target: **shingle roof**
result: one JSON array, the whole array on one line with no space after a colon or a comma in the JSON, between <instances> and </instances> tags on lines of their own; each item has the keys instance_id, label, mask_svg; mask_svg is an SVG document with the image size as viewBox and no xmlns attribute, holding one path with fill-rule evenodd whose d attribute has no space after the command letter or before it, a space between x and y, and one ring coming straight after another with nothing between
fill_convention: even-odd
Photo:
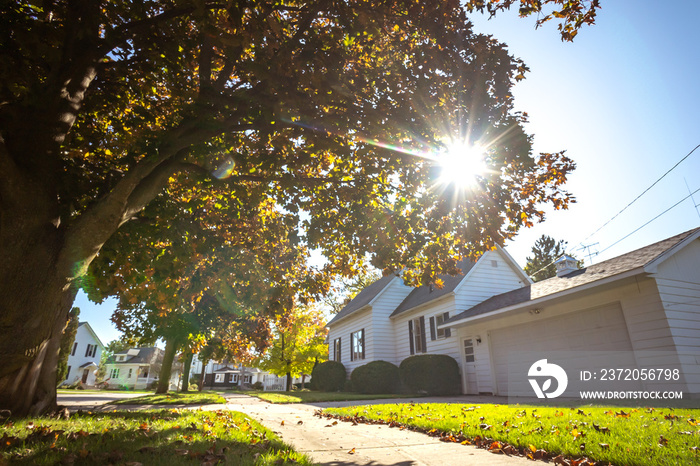
<instances>
[{"instance_id":1,"label":"shingle roof","mask_svg":"<svg viewBox=\"0 0 700 466\"><path fill-rule=\"evenodd\" d=\"M160 348L154 347L144 347L140 348L135 348L139 350L138 355L129 357L124 361L116 361L116 355L127 355L128 350L116 353L106 362L110 364L152 364L156 363L158 358L163 352Z\"/></svg>"},{"instance_id":2,"label":"shingle roof","mask_svg":"<svg viewBox=\"0 0 700 466\"><path fill-rule=\"evenodd\" d=\"M392 275L388 275L383 277L366 287L359 293L337 314L334 317L327 325L331 325L339 320L348 316L359 310L369 304L391 281L396 276Z\"/></svg>"},{"instance_id":3,"label":"shingle roof","mask_svg":"<svg viewBox=\"0 0 700 466\"><path fill-rule=\"evenodd\" d=\"M442 297L454 291L455 289L473 267L475 262L463 260L458 265L463 274L455 276L443 275L438 276L444 281L444 286L440 289L426 285L414 289L395 310L390 317L398 315L418 306Z\"/></svg>"},{"instance_id":4,"label":"shingle roof","mask_svg":"<svg viewBox=\"0 0 700 466\"><path fill-rule=\"evenodd\" d=\"M575 271L561 277L554 277L514 290L494 296L459 314L449 319L445 323L453 322L483 314L503 308L531 301L618 275L643 267L664 253L671 250L687 238L700 230L697 228L647 246L623 255L592 265L587 268Z\"/></svg>"}]
</instances>

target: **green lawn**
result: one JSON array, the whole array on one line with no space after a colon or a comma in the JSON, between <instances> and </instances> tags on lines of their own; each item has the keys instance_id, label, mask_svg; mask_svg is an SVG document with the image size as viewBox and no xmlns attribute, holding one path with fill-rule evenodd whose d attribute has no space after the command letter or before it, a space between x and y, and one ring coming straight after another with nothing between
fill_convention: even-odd
<instances>
[{"instance_id":1,"label":"green lawn","mask_svg":"<svg viewBox=\"0 0 700 466\"><path fill-rule=\"evenodd\" d=\"M226 400L219 394L214 392L191 392L189 393L179 393L153 394L137 397L124 399L112 402L108 404L127 405L169 405L173 404L182 405L209 404L225 404Z\"/></svg>"},{"instance_id":2,"label":"green lawn","mask_svg":"<svg viewBox=\"0 0 700 466\"><path fill-rule=\"evenodd\" d=\"M311 460L285 444L272 432L243 414L230 411L200 411L172 410L127 412L121 411L74 415L68 419L38 418L0 424L0 464L54 465L59 464L91 465L98 464L197 465L208 464L264 465L291 464L312 465Z\"/></svg>"},{"instance_id":3,"label":"green lawn","mask_svg":"<svg viewBox=\"0 0 700 466\"><path fill-rule=\"evenodd\" d=\"M403 395L399 394L379 395L371 395L348 392L325 392L303 391L281 392L247 391L244 394L257 397L268 402L277 404L294 403L328 402L335 401L357 401L398 398L418 398L422 396L418 395Z\"/></svg>"},{"instance_id":4,"label":"green lawn","mask_svg":"<svg viewBox=\"0 0 700 466\"><path fill-rule=\"evenodd\" d=\"M553 458L560 454L570 458L587 458L592 461L599 461L628 466L700 464L700 409L625 408L596 406L570 407L543 407L516 405L415 404L411 403L324 409L324 414L358 422L369 420L379 420L396 427L404 426L442 437L446 441L474 444L498 453L520 454L536 458Z\"/></svg>"}]
</instances>

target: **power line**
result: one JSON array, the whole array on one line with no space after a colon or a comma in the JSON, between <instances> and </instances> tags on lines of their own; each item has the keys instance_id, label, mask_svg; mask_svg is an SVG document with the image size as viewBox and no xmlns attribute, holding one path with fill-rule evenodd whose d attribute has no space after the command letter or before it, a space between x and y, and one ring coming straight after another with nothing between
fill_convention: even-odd
<instances>
[{"instance_id":1,"label":"power line","mask_svg":"<svg viewBox=\"0 0 700 466\"><path fill-rule=\"evenodd\" d=\"M592 233L591 233L578 244L585 249L584 241L592 237L606 226L632 205L657 184L666 176L697 150L700 146L700 144L695 147L672 167L653 183L621 210ZM700 191L700 188L674 205L651 220L627 235L606 248L602 251L596 253L596 255L600 254L604 252L625 239L638 231L688 198L699 191ZM538 273L555 263L557 258L556 259L528 276L532 278ZM568 251L573 251L573 248Z\"/></svg>"},{"instance_id":2,"label":"power line","mask_svg":"<svg viewBox=\"0 0 700 466\"><path fill-rule=\"evenodd\" d=\"M633 231L617 241L601 251L601 254L638 231L646 226L663 215L677 206L687 199L692 197L692 195L700 191L700 187L698 189L682 199L675 204L664 211Z\"/></svg>"},{"instance_id":3,"label":"power line","mask_svg":"<svg viewBox=\"0 0 700 466\"><path fill-rule=\"evenodd\" d=\"M585 238L578 244L582 245L587 240L597 233L611 222L637 201L667 175L697 150L700 146L700 144L694 148L685 156L653 183L640 194L626 206L596 230Z\"/></svg>"}]
</instances>

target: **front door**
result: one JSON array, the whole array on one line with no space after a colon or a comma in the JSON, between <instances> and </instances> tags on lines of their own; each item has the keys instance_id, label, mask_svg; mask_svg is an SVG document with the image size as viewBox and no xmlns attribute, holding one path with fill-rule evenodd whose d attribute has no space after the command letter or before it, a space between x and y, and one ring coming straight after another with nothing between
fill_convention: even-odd
<instances>
[{"instance_id":1,"label":"front door","mask_svg":"<svg viewBox=\"0 0 700 466\"><path fill-rule=\"evenodd\" d=\"M83 384L86 384L88 379L89 373L89 369L84 369L83 376L82 374L82 379L81 379Z\"/></svg>"},{"instance_id":2,"label":"front door","mask_svg":"<svg viewBox=\"0 0 700 466\"><path fill-rule=\"evenodd\" d=\"M463 339L462 352L462 361L465 392L465 394L477 394L479 393L477 380L475 355L474 340L471 336Z\"/></svg>"}]
</instances>

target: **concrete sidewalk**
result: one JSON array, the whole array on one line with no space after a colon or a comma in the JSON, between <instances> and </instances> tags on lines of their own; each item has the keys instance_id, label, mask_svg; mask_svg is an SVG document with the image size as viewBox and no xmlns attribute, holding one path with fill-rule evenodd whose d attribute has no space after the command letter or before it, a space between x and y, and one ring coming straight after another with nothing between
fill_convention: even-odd
<instances>
[{"instance_id":1,"label":"concrete sidewalk","mask_svg":"<svg viewBox=\"0 0 700 466\"><path fill-rule=\"evenodd\" d=\"M353 465L382 466L415 466L419 465L434 466L460 466L483 465L510 466L527 465L532 466L533 462L521 457L510 457L494 454L475 447L443 442L424 434L381 425L352 424L348 422L337 422L312 415L320 407L366 404L370 402L295 404L270 404L257 398L236 394L227 394L228 403L227 408L247 414L278 434L284 441L294 446L297 451L307 454L320 465L337 466ZM433 401L448 402L444 399L433 400L423 398L414 400L421 403ZM411 402L407 399L395 400L382 400L382 402Z\"/></svg>"}]
</instances>

